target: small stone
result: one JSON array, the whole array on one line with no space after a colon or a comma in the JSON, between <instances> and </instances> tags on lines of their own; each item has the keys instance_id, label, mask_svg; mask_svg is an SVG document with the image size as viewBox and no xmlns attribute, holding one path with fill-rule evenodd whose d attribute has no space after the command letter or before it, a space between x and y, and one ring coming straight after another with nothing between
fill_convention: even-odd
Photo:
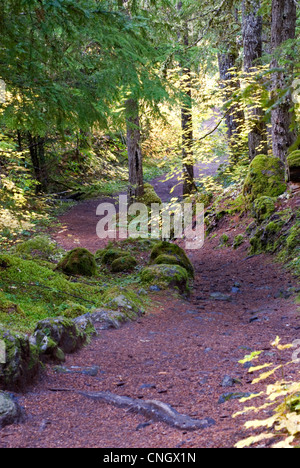
<instances>
[{"instance_id":1,"label":"small stone","mask_svg":"<svg viewBox=\"0 0 300 468\"><path fill-rule=\"evenodd\" d=\"M150 286L149 289L151 292L158 292L162 290L156 285L152 285L154 286Z\"/></svg>"},{"instance_id":2,"label":"small stone","mask_svg":"<svg viewBox=\"0 0 300 468\"><path fill-rule=\"evenodd\" d=\"M228 375L224 375L226 376L224 377L221 385L223 387L234 387L236 384L241 383L239 380L235 379Z\"/></svg>"},{"instance_id":3,"label":"small stone","mask_svg":"<svg viewBox=\"0 0 300 468\"><path fill-rule=\"evenodd\" d=\"M246 393L236 392L238 393L228 392L230 393L225 393L221 395L218 401L218 404L222 404L228 401L235 399L247 398L251 396L253 394L251 393Z\"/></svg>"},{"instance_id":4,"label":"small stone","mask_svg":"<svg viewBox=\"0 0 300 468\"><path fill-rule=\"evenodd\" d=\"M216 293L211 293L210 296L213 300L226 301L231 301L231 296L218 292L214 292Z\"/></svg>"}]
</instances>

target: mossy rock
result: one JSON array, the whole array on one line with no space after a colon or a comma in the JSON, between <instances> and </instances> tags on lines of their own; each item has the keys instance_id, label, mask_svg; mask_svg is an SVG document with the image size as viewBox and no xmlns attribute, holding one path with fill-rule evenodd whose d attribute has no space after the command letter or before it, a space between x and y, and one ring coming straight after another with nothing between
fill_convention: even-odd
<instances>
[{"instance_id":1,"label":"mossy rock","mask_svg":"<svg viewBox=\"0 0 300 468\"><path fill-rule=\"evenodd\" d=\"M76 248L67 253L67 255L61 260L57 266L57 270L59 270L69 276L77 275L90 277L96 274L97 266L95 258L93 254L86 249L82 248Z\"/></svg>"},{"instance_id":2,"label":"mossy rock","mask_svg":"<svg viewBox=\"0 0 300 468\"><path fill-rule=\"evenodd\" d=\"M0 338L5 356L4 361L6 362L0 362L0 385L2 389L13 390L22 390L34 382L35 378L39 375L41 368L41 364L37 347L31 344L28 336L20 333L10 331L4 328L0 327Z\"/></svg>"},{"instance_id":3,"label":"mossy rock","mask_svg":"<svg viewBox=\"0 0 300 468\"><path fill-rule=\"evenodd\" d=\"M269 218L276 210L276 198L269 197L265 196L264 196L257 198L253 203L253 215L255 219L259 222L261 222Z\"/></svg>"},{"instance_id":4,"label":"mossy rock","mask_svg":"<svg viewBox=\"0 0 300 468\"><path fill-rule=\"evenodd\" d=\"M50 358L55 360L64 361L64 353L72 353L83 347L84 345L88 343L90 337L88 333L83 331L77 327L76 322L66 317L58 317L54 318L48 318L37 323L34 335L33 336L33 342L37 347L41 356Z\"/></svg>"},{"instance_id":5,"label":"mossy rock","mask_svg":"<svg viewBox=\"0 0 300 468\"><path fill-rule=\"evenodd\" d=\"M120 257L113 261L111 267L112 265L112 272L115 273L127 272L131 271L136 267L138 263L136 259L133 256L127 255L126 256Z\"/></svg>"},{"instance_id":6,"label":"mossy rock","mask_svg":"<svg viewBox=\"0 0 300 468\"><path fill-rule=\"evenodd\" d=\"M143 302L141 298L133 291L122 287L115 286L110 288L106 290L103 296L103 303L110 309L115 311L119 310L125 314L129 319L133 320L137 317L142 315L144 312Z\"/></svg>"},{"instance_id":7,"label":"mossy rock","mask_svg":"<svg viewBox=\"0 0 300 468\"><path fill-rule=\"evenodd\" d=\"M287 163L289 170L290 180L293 182L300 182L300 150L296 150L298 151L293 151L287 158Z\"/></svg>"},{"instance_id":8,"label":"mossy rock","mask_svg":"<svg viewBox=\"0 0 300 468\"><path fill-rule=\"evenodd\" d=\"M162 201L158 195L156 193L154 188L151 184L147 183L145 183L144 186L144 194L141 198L140 196L137 201L140 203L142 203L149 207L151 207L151 204L157 203L161 205Z\"/></svg>"},{"instance_id":9,"label":"mossy rock","mask_svg":"<svg viewBox=\"0 0 300 468\"><path fill-rule=\"evenodd\" d=\"M173 265L161 264L159 265L152 265L142 270L141 275L141 279L143 283L150 285L155 285L163 289L167 289L169 288L179 290L180 293L187 293L189 290L189 275L186 269L178 265Z\"/></svg>"},{"instance_id":10,"label":"mossy rock","mask_svg":"<svg viewBox=\"0 0 300 468\"><path fill-rule=\"evenodd\" d=\"M150 258L150 264L156 264L156 259L162 255L165 255L175 257L177 260L177 264L184 268L188 273L192 277L194 277L194 268L190 260L184 250L176 244L171 243L163 241L156 244L152 250Z\"/></svg>"},{"instance_id":11,"label":"mossy rock","mask_svg":"<svg viewBox=\"0 0 300 468\"><path fill-rule=\"evenodd\" d=\"M112 248L107 248L102 250L98 250L95 255L96 261L100 261L102 264L107 265L112 265L113 262L118 259L130 255L130 253L124 250L116 248Z\"/></svg>"},{"instance_id":12,"label":"mossy rock","mask_svg":"<svg viewBox=\"0 0 300 468\"><path fill-rule=\"evenodd\" d=\"M163 264L168 265L178 265L184 268L186 264L182 260L179 256L175 255L172 255L162 254L158 256L153 262L154 265L159 265Z\"/></svg>"},{"instance_id":13,"label":"mossy rock","mask_svg":"<svg viewBox=\"0 0 300 468\"><path fill-rule=\"evenodd\" d=\"M278 158L265 155L259 155L254 158L249 167L248 173L244 183L243 193L250 202L262 196L273 197L278 197L286 191L287 185L285 181L285 167L281 160Z\"/></svg>"}]
</instances>

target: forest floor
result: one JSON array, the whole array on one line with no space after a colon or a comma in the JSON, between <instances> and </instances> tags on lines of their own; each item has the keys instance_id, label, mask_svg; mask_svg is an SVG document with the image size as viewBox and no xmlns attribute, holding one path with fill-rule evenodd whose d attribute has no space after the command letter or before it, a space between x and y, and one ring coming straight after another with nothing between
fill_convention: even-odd
<instances>
[{"instance_id":1,"label":"forest floor","mask_svg":"<svg viewBox=\"0 0 300 468\"><path fill-rule=\"evenodd\" d=\"M26 393L17 395L28 416L24 424L9 426L0 431L0 447L37 447L160 448L230 448L247 433L242 424L251 416L247 415L233 419L232 415L245 406L237 399L219 400L224 393L246 393L258 392L265 388L266 383L274 383L274 375L265 382L252 385L253 376L238 361L251 351L264 350L259 363L291 360L292 350L285 350L279 358L270 343L279 335L285 345L299 338L299 311L294 298L284 294L292 286L297 286L295 279L269 255L249 257L247 242L236 250L218 247L219 235L226 233L232 240L243 227L224 221L219 226L218 237L206 240L201 250L188 252L196 271L194 287L188 301L164 291L151 295L152 304L145 316L116 330L103 330L87 347L72 355L67 355L64 365L70 372L61 374L54 365L49 364L41 380ZM162 422L149 421L144 416L89 399L82 395L52 390L70 388L88 392L108 391L115 394L142 400L157 400L169 404L179 412L198 419L213 418L215 426L190 432L173 428ZM104 245L95 235L96 207L102 200L81 202L59 219L65 228L53 236L66 250L80 245L94 252ZM157 192L164 201L168 198L173 181L162 183L159 178L154 184ZM226 388L224 380L225 375L234 379L234 387ZM97 375L86 375L82 370L92 367L98 369ZM297 369L291 369L289 375L296 374ZM268 412L263 414L263 418L268 417Z\"/></svg>"}]
</instances>

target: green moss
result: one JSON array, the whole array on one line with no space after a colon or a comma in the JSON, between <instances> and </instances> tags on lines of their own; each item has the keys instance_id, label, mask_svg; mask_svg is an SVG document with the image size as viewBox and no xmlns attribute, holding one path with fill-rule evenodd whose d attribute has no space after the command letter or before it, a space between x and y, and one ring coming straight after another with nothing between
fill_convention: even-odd
<instances>
[{"instance_id":1,"label":"green moss","mask_svg":"<svg viewBox=\"0 0 300 468\"><path fill-rule=\"evenodd\" d=\"M220 236L220 240L219 244L220 246L224 246L228 245L229 240L229 236L225 234L224 234Z\"/></svg>"},{"instance_id":2,"label":"green moss","mask_svg":"<svg viewBox=\"0 0 300 468\"><path fill-rule=\"evenodd\" d=\"M140 203L142 203L149 207L151 207L151 204L157 203L161 205L162 201L158 195L156 193L153 186L148 183L145 183L144 186L144 195L137 200Z\"/></svg>"},{"instance_id":3,"label":"green moss","mask_svg":"<svg viewBox=\"0 0 300 468\"><path fill-rule=\"evenodd\" d=\"M182 267L183 268L185 268L186 264L178 255L172 255L162 254L158 256L153 262L154 265L159 265L163 264L168 265L178 265Z\"/></svg>"},{"instance_id":4,"label":"green moss","mask_svg":"<svg viewBox=\"0 0 300 468\"><path fill-rule=\"evenodd\" d=\"M287 163L290 169L293 168L300 168L300 150L295 150L297 151L293 151L287 158Z\"/></svg>"},{"instance_id":5,"label":"green moss","mask_svg":"<svg viewBox=\"0 0 300 468\"><path fill-rule=\"evenodd\" d=\"M192 277L194 277L194 268L190 260L184 250L176 244L174 244L164 241L162 241L155 245L151 252L150 261L151 264L154 264L157 258L162 255L170 255L177 258L178 262L188 273Z\"/></svg>"},{"instance_id":6,"label":"green moss","mask_svg":"<svg viewBox=\"0 0 300 468\"><path fill-rule=\"evenodd\" d=\"M67 301L63 303L56 309L56 314L65 316L67 318L73 319L80 316L84 315L90 312L90 309L88 309L84 306L80 304L71 301Z\"/></svg>"},{"instance_id":7,"label":"green moss","mask_svg":"<svg viewBox=\"0 0 300 468\"><path fill-rule=\"evenodd\" d=\"M243 192L248 200L253 201L262 196L273 197L277 197L285 192L287 186L285 180L285 168L283 163L277 158L264 155L257 155L250 164L248 173L244 183Z\"/></svg>"},{"instance_id":8,"label":"green moss","mask_svg":"<svg viewBox=\"0 0 300 468\"><path fill-rule=\"evenodd\" d=\"M56 316L58 312L58 308L68 300L83 304L86 308L102 306L102 298L98 284L92 285L83 284L79 282L74 283L67 280L65 276L58 272L42 266L31 260L25 260L16 255L0 254L0 286L1 290L0 301L2 305L0 308L0 322L14 330L31 331L35 326L36 322L48 317ZM11 309L11 305L18 306ZM7 306L9 311L11 313L7 313Z\"/></svg>"},{"instance_id":9,"label":"green moss","mask_svg":"<svg viewBox=\"0 0 300 468\"><path fill-rule=\"evenodd\" d=\"M253 216L259 221L257 222L261 222L269 218L276 210L276 198L266 197L267 196L263 196L258 198L253 202Z\"/></svg>"},{"instance_id":10,"label":"green moss","mask_svg":"<svg viewBox=\"0 0 300 468\"><path fill-rule=\"evenodd\" d=\"M286 240L286 245L289 253L293 252L296 248L299 248L300 244L300 222L297 222L291 229L289 232L289 234Z\"/></svg>"},{"instance_id":11,"label":"green moss","mask_svg":"<svg viewBox=\"0 0 300 468\"><path fill-rule=\"evenodd\" d=\"M189 275L187 270L178 265L166 265L162 264L160 265L153 265L145 268L141 273L141 278L143 283L150 285L156 285L163 289L173 288L178 290L182 293L189 291Z\"/></svg>"},{"instance_id":12,"label":"green moss","mask_svg":"<svg viewBox=\"0 0 300 468\"><path fill-rule=\"evenodd\" d=\"M102 264L106 265L110 265L116 260L127 255L131 255L129 253L121 249L113 248L105 248L107 249L99 250L97 251L95 256L96 260L100 260Z\"/></svg>"},{"instance_id":13,"label":"green moss","mask_svg":"<svg viewBox=\"0 0 300 468\"><path fill-rule=\"evenodd\" d=\"M113 310L120 310L131 319L133 319L137 316L141 315L144 311L143 302L141 298L133 291L127 288L126 289L122 287L114 286L106 290L103 297L104 304L108 307Z\"/></svg>"},{"instance_id":14,"label":"green moss","mask_svg":"<svg viewBox=\"0 0 300 468\"><path fill-rule=\"evenodd\" d=\"M236 249L241 246L244 242L244 236L242 235L237 235L234 240L233 244L233 248Z\"/></svg>"},{"instance_id":15,"label":"green moss","mask_svg":"<svg viewBox=\"0 0 300 468\"><path fill-rule=\"evenodd\" d=\"M70 276L75 276L77 275L82 276L86 276L90 277L96 274L97 268L95 257L87 249L81 248L76 248L67 253L67 255L61 260L57 266L57 269L61 271Z\"/></svg>"},{"instance_id":16,"label":"green moss","mask_svg":"<svg viewBox=\"0 0 300 468\"><path fill-rule=\"evenodd\" d=\"M32 259L32 257L39 259L47 260L51 262L60 259L64 251L58 247L56 243L46 236L36 236L20 244L18 244L15 250L17 254L26 259Z\"/></svg>"},{"instance_id":17,"label":"green moss","mask_svg":"<svg viewBox=\"0 0 300 468\"><path fill-rule=\"evenodd\" d=\"M137 265L137 261L133 256L127 255L126 256L120 257L113 261L112 264L112 272L116 273L121 272L125 272L132 271Z\"/></svg>"}]
</instances>

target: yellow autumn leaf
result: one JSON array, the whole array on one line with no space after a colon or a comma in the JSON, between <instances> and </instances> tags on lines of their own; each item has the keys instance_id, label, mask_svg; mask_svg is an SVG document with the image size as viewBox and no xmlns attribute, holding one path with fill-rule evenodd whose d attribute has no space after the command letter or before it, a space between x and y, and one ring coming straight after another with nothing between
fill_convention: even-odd
<instances>
[{"instance_id":1,"label":"yellow autumn leaf","mask_svg":"<svg viewBox=\"0 0 300 468\"><path fill-rule=\"evenodd\" d=\"M278 431L283 430L287 430L291 435L295 435L300 433L300 416L296 413L287 413L289 414L285 414L280 423L276 426L276 430Z\"/></svg>"},{"instance_id":2,"label":"yellow autumn leaf","mask_svg":"<svg viewBox=\"0 0 300 468\"><path fill-rule=\"evenodd\" d=\"M239 441L236 445L235 443L234 447L240 449L244 448L249 447L253 444L259 442L263 440L267 440L273 438L274 438L274 434L268 433L264 433L257 436L252 436L246 439Z\"/></svg>"},{"instance_id":3,"label":"yellow autumn leaf","mask_svg":"<svg viewBox=\"0 0 300 468\"><path fill-rule=\"evenodd\" d=\"M271 343L272 346L277 347L279 344L281 340L278 335L275 340Z\"/></svg>"},{"instance_id":4,"label":"yellow autumn leaf","mask_svg":"<svg viewBox=\"0 0 300 468\"><path fill-rule=\"evenodd\" d=\"M294 446L290 445L294 440L296 438L293 436L291 436L282 441L273 445L272 446L273 449L288 448L294 448Z\"/></svg>"},{"instance_id":5,"label":"yellow autumn leaf","mask_svg":"<svg viewBox=\"0 0 300 468\"><path fill-rule=\"evenodd\" d=\"M254 367L249 368L248 373L252 373L263 369L266 368L270 367L274 364L270 363L266 363L266 364Z\"/></svg>"},{"instance_id":6,"label":"yellow autumn leaf","mask_svg":"<svg viewBox=\"0 0 300 468\"><path fill-rule=\"evenodd\" d=\"M262 374L257 378L253 380L252 384L255 384L263 380L265 380L270 376L274 374L277 370L283 367L282 365L279 365L272 370L268 372Z\"/></svg>"},{"instance_id":7,"label":"yellow autumn leaf","mask_svg":"<svg viewBox=\"0 0 300 468\"><path fill-rule=\"evenodd\" d=\"M278 350L283 350L292 348L293 346L292 344L288 344L286 345L278 345Z\"/></svg>"},{"instance_id":8,"label":"yellow autumn leaf","mask_svg":"<svg viewBox=\"0 0 300 468\"><path fill-rule=\"evenodd\" d=\"M278 419L278 415L276 414L272 416L271 417L264 420L255 420L246 422L244 425L247 428L251 428L266 427L271 428Z\"/></svg>"}]
</instances>

